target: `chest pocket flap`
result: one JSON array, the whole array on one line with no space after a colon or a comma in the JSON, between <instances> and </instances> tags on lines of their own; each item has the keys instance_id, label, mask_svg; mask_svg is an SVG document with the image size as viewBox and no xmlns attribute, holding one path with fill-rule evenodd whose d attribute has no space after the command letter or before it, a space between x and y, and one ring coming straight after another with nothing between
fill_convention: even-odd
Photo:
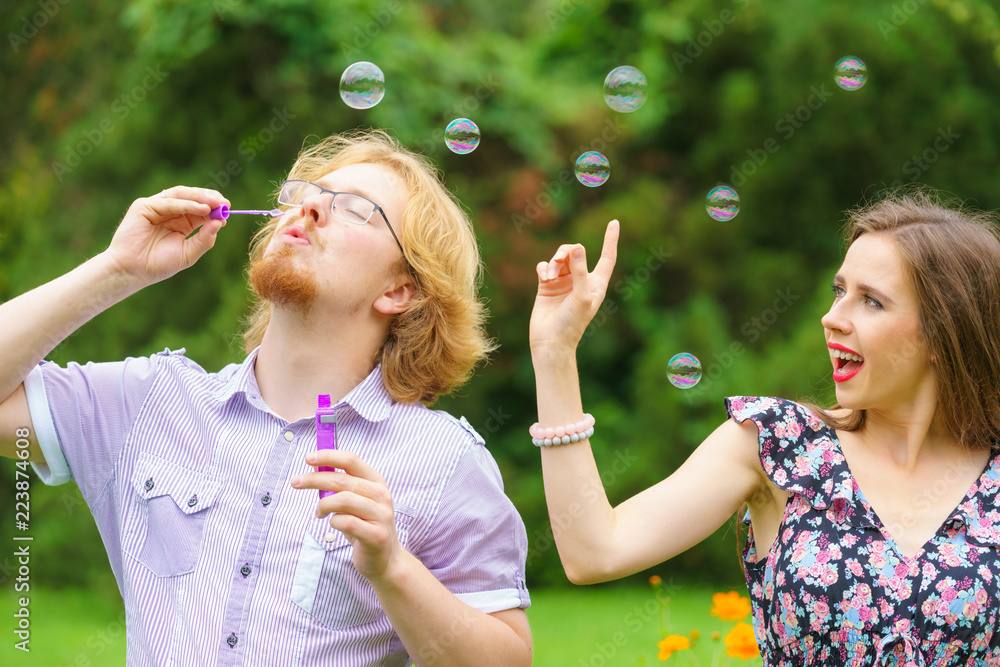
<instances>
[{"instance_id":1,"label":"chest pocket flap","mask_svg":"<svg viewBox=\"0 0 1000 667\"><path fill-rule=\"evenodd\" d=\"M142 453L128 484L132 497L127 505L123 538L125 551L160 577L181 575L193 571L198 559L206 519L220 492L222 481L214 476L189 469L155 455Z\"/></svg>"}]
</instances>

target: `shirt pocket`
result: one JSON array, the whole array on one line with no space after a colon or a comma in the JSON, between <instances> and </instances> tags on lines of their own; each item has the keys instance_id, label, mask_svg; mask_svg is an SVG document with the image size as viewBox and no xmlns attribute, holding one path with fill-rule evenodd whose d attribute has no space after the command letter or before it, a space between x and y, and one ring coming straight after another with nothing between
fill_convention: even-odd
<instances>
[{"instance_id":1,"label":"shirt pocket","mask_svg":"<svg viewBox=\"0 0 1000 667\"><path fill-rule=\"evenodd\" d=\"M370 583L354 566L352 546L343 533L330 527L327 518L311 519L305 532L295 572L291 595L292 601L319 623L330 629L345 629L373 623L383 615L381 605ZM400 543L405 549L411 517L397 508L395 512L396 531Z\"/></svg>"},{"instance_id":2,"label":"shirt pocket","mask_svg":"<svg viewBox=\"0 0 1000 667\"><path fill-rule=\"evenodd\" d=\"M163 458L143 452L128 483L127 493L130 497L129 510L124 519L124 551L141 563L158 577L170 577L191 573L197 564L207 517L221 487L221 480L208 474L187 469Z\"/></svg>"}]
</instances>

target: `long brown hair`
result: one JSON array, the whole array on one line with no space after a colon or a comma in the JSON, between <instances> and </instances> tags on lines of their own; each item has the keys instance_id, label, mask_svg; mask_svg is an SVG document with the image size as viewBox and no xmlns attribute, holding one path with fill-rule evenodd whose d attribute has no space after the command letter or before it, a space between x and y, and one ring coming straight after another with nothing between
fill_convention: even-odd
<instances>
[{"instance_id":1,"label":"long brown hair","mask_svg":"<svg viewBox=\"0 0 1000 667\"><path fill-rule=\"evenodd\" d=\"M383 382L389 394L399 403L422 401L428 404L467 381L477 363L497 346L485 333L486 308L478 293L482 276L482 262L471 221L453 195L442 185L440 173L425 157L407 150L383 130L362 130L331 136L301 151L287 178L314 181L343 166L359 163L371 163L387 167L405 181L409 192L400 237L405 257L400 260L399 271L409 271L415 280L416 294L408 309L394 317L386 340L373 361L382 365ZM271 304L256 297L243 336L247 353L260 344L270 319ZM280 219L276 217L256 234L251 249L251 260L261 258Z\"/></svg>"},{"instance_id":2,"label":"long brown hair","mask_svg":"<svg viewBox=\"0 0 1000 667\"><path fill-rule=\"evenodd\" d=\"M996 446L1000 438L1000 235L995 214L944 201L939 193L918 187L886 194L882 199L849 211L844 233L847 247L865 233L886 233L894 239L906 269L907 279L918 299L921 328L939 391L939 413L946 430L969 448ZM842 408L838 404L828 410L807 404L828 426L848 431L858 430L865 424L866 410L852 410L848 415L834 416L830 411Z\"/></svg>"}]
</instances>

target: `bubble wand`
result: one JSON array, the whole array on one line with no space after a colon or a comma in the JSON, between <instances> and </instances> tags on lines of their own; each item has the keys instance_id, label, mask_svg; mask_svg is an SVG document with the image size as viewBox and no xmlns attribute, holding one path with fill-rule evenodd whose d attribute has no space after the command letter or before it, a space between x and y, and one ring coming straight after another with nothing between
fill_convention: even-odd
<instances>
[{"instance_id":1,"label":"bubble wand","mask_svg":"<svg viewBox=\"0 0 1000 667\"><path fill-rule=\"evenodd\" d=\"M266 215L272 217L276 217L284 215L285 211L279 209L265 210L231 210L227 205L222 205L211 210L209 218L219 220L226 220L230 215L235 214L260 215Z\"/></svg>"}]
</instances>

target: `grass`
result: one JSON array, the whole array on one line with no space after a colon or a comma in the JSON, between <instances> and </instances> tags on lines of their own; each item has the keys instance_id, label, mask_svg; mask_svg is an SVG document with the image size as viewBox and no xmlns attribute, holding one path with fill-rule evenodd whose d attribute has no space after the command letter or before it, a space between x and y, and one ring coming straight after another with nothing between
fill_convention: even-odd
<instances>
[{"instance_id":1,"label":"grass","mask_svg":"<svg viewBox=\"0 0 1000 667\"><path fill-rule=\"evenodd\" d=\"M721 667L727 665L761 665L760 659L746 663L726 656L720 641L713 641L710 634L716 630L724 636L733 626L710 616L711 596L717 590L665 582L665 590L669 595L669 601L663 605L657 602L651 589L617 586L558 589L531 592L532 604L528 611L534 642L534 664L543 667L600 667L640 665L696 665ZM701 637L690 651L677 652L666 664L659 661L657 643L666 635L665 628L672 634L688 635L692 630L699 630Z\"/></svg>"},{"instance_id":2,"label":"grass","mask_svg":"<svg viewBox=\"0 0 1000 667\"><path fill-rule=\"evenodd\" d=\"M713 653L720 643L709 638L713 630L725 634L732 625L709 616L712 589L664 584L671 598L665 606L657 602L650 587L599 586L531 591L532 605L528 612L535 646L535 665L543 667L602 667L659 664L657 642L664 638L663 623L668 621L670 633L686 635L697 628L702 637L691 651L678 652L666 665L700 664L705 667L744 664L724 656L713 663ZM13 647L18 638L11 632L17 625L12 615L19 608L18 598L27 594L14 592L12 586L0 592L0 639L0 665L52 667L119 667L125 663L124 611L116 595L95 595L89 591L77 589L56 590L33 587L30 593L30 653L25 653Z\"/></svg>"},{"instance_id":3,"label":"grass","mask_svg":"<svg viewBox=\"0 0 1000 667\"><path fill-rule=\"evenodd\" d=\"M51 667L120 667L125 664L124 610L116 589L112 595L96 594L84 589L39 589L33 585L28 593L16 593L12 584L0 593L0 660L0 665L10 666ZM13 632L17 621L12 615L20 609L19 597L27 597L29 602L30 639L27 654L14 646L20 640Z\"/></svg>"}]
</instances>

